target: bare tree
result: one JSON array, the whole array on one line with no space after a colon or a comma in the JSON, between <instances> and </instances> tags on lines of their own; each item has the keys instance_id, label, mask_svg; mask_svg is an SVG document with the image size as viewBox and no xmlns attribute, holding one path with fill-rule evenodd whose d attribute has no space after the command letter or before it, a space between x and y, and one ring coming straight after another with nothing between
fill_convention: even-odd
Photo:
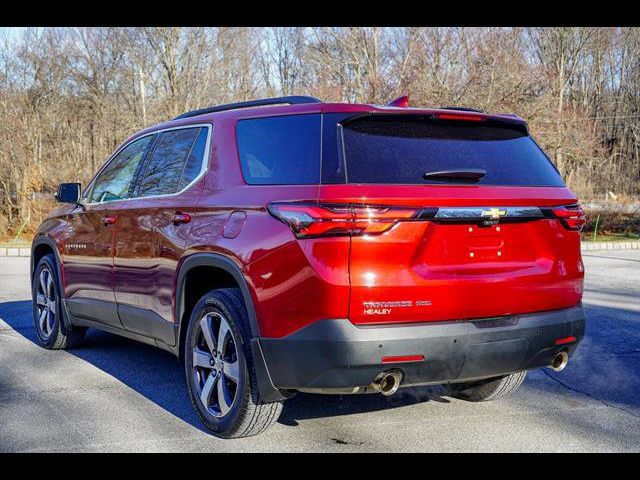
<instances>
[{"instance_id":1,"label":"bare tree","mask_svg":"<svg viewBox=\"0 0 640 480\"><path fill-rule=\"evenodd\" d=\"M34 226L50 205L45 201L61 180L87 181L119 143L137 130L188 110L214 104L272 95L311 94L328 101L382 103L408 92L412 105L433 106L459 105L501 112L516 112L527 119L538 141L550 153L571 187L584 196L602 195L609 191L631 195L640 195L640 28L383 28L379 27L335 28L280 27L276 28L32 28L0 40L0 236Z\"/></svg>"}]
</instances>

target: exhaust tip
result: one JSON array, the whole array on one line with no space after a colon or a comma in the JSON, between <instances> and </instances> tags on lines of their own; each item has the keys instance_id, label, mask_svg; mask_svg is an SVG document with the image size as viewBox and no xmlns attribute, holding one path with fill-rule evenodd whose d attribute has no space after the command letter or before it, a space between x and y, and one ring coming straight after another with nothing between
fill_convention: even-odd
<instances>
[{"instance_id":1,"label":"exhaust tip","mask_svg":"<svg viewBox=\"0 0 640 480\"><path fill-rule=\"evenodd\" d=\"M382 372L376 379L373 384L374 389L382 394L382 395L389 396L393 395L398 389L400 385L402 378L402 373L394 371L390 371L388 372Z\"/></svg>"},{"instance_id":2,"label":"exhaust tip","mask_svg":"<svg viewBox=\"0 0 640 480\"><path fill-rule=\"evenodd\" d=\"M554 358L550 367L553 371L560 371L564 369L568 363L569 357L567 351L560 351Z\"/></svg>"}]
</instances>

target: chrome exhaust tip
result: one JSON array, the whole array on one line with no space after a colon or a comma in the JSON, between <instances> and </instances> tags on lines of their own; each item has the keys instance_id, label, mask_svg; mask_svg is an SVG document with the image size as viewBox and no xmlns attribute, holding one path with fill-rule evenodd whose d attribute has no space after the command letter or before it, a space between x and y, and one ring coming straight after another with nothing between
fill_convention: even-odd
<instances>
[{"instance_id":1,"label":"chrome exhaust tip","mask_svg":"<svg viewBox=\"0 0 640 480\"><path fill-rule=\"evenodd\" d=\"M381 393L382 395L389 396L393 395L398 389L402 380L402 376L401 372L391 371L380 373L373 383L372 386L375 391Z\"/></svg>"},{"instance_id":2,"label":"chrome exhaust tip","mask_svg":"<svg viewBox=\"0 0 640 480\"><path fill-rule=\"evenodd\" d=\"M555 371L560 371L564 369L568 363L569 359L568 353L565 351L560 351L554 358L549 368Z\"/></svg>"}]
</instances>

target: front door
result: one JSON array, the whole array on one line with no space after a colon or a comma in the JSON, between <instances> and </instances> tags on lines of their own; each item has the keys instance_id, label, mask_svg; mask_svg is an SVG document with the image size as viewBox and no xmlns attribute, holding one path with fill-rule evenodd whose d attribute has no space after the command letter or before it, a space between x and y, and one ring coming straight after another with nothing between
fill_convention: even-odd
<instances>
[{"instance_id":1,"label":"front door","mask_svg":"<svg viewBox=\"0 0 640 480\"><path fill-rule=\"evenodd\" d=\"M130 195L134 179L153 136L147 136L132 142L117 152L96 177L88 189L84 199L85 207L78 206L68 215L69 227L62 254L66 302L69 313L75 317L98 322L117 327L122 327L117 312L116 301L113 289L113 261L116 232L118 225L118 209Z\"/></svg>"},{"instance_id":2,"label":"front door","mask_svg":"<svg viewBox=\"0 0 640 480\"><path fill-rule=\"evenodd\" d=\"M68 229L61 254L64 271L66 306L73 316L96 321L114 326L120 326L115 304L112 281L113 251L115 236L114 218L108 205L88 205L85 211L78 206L68 216Z\"/></svg>"}]
</instances>

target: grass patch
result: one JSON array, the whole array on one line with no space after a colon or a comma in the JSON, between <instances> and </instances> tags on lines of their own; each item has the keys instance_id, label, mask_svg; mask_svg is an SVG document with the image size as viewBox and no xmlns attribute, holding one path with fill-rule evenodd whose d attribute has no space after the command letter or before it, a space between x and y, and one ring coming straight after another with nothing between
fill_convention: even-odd
<instances>
[{"instance_id":1,"label":"grass patch","mask_svg":"<svg viewBox=\"0 0 640 480\"><path fill-rule=\"evenodd\" d=\"M640 235L632 233L620 233L598 234L596 238L594 238L593 232L588 232L582 234L582 241L613 242L636 241L640 240Z\"/></svg>"},{"instance_id":2,"label":"grass patch","mask_svg":"<svg viewBox=\"0 0 640 480\"><path fill-rule=\"evenodd\" d=\"M631 241L640 239L640 204L637 200L633 202L603 203L599 205L599 208L585 208L586 219L587 223L583 230L582 237L583 241Z\"/></svg>"},{"instance_id":3,"label":"grass patch","mask_svg":"<svg viewBox=\"0 0 640 480\"><path fill-rule=\"evenodd\" d=\"M0 248L31 248L31 239L17 238L19 239L0 239Z\"/></svg>"}]
</instances>

